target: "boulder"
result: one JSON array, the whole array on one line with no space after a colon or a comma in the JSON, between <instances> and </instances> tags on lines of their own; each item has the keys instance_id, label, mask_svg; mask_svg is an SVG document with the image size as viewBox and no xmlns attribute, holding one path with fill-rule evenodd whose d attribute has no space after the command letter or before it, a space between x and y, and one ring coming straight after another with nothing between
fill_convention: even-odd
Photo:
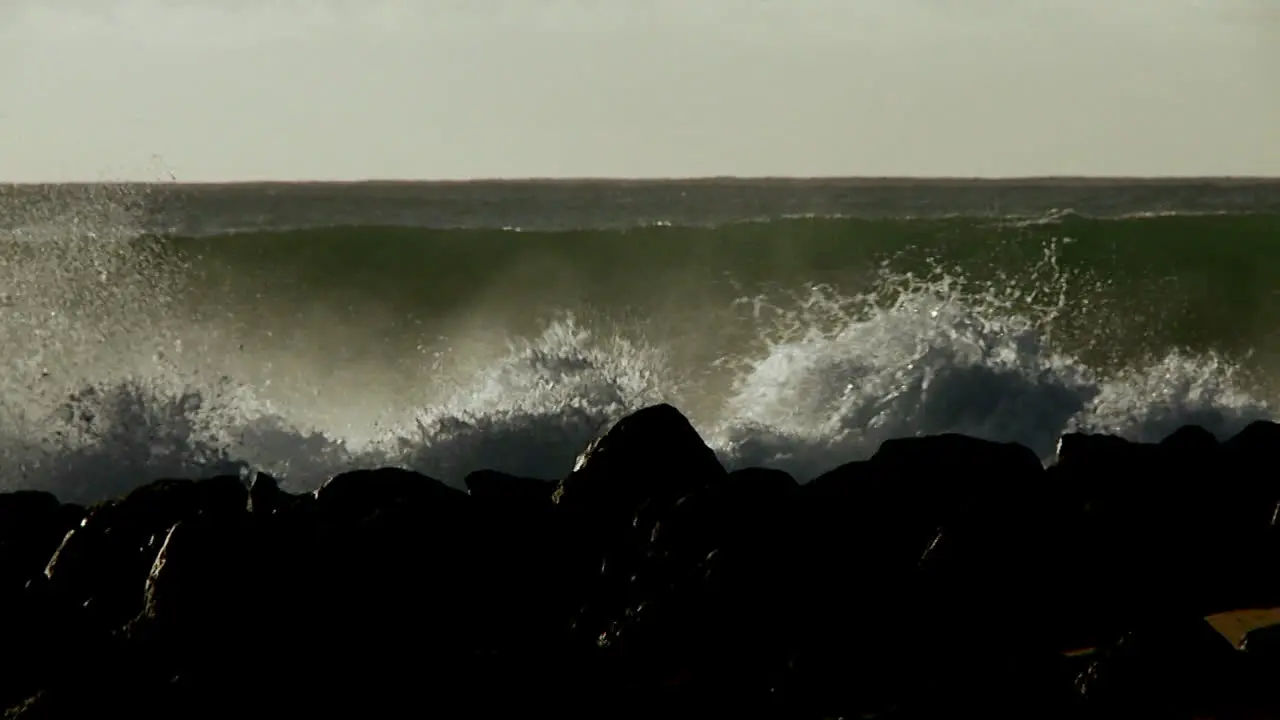
<instances>
[{"instance_id":1,"label":"boulder","mask_svg":"<svg viewBox=\"0 0 1280 720\"><path fill-rule=\"evenodd\" d=\"M641 409L621 419L604 434L592 441L578 458L572 472L560 482L552 495L553 502L562 508L598 515L629 517L643 505L669 506L679 499L708 484L722 481L727 475L712 449L708 447L686 417L671 405L663 404Z\"/></svg>"},{"instance_id":2,"label":"boulder","mask_svg":"<svg viewBox=\"0 0 1280 720\"><path fill-rule=\"evenodd\" d=\"M1157 608L1153 615L1102 652L1077 679L1077 687L1087 712L1096 717L1117 717L1181 718L1224 717L1223 712L1232 709L1242 690L1238 683L1244 667L1240 653L1203 618L1163 614Z\"/></svg>"}]
</instances>

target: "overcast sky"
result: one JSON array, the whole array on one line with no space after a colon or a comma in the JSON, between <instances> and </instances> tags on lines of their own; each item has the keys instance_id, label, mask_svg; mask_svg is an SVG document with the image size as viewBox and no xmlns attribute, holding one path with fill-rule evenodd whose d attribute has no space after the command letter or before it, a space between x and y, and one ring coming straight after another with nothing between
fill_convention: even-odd
<instances>
[{"instance_id":1,"label":"overcast sky","mask_svg":"<svg viewBox=\"0 0 1280 720\"><path fill-rule=\"evenodd\" d=\"M0 0L0 180L159 179L171 171L179 180L755 175L1280 175L1280 0L292 0Z\"/></svg>"}]
</instances>

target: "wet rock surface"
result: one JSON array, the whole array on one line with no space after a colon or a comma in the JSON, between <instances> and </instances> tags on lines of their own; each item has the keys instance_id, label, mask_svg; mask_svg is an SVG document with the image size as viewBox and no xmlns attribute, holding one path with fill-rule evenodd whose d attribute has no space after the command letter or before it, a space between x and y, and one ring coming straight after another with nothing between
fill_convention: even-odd
<instances>
[{"instance_id":1,"label":"wet rock surface","mask_svg":"<svg viewBox=\"0 0 1280 720\"><path fill-rule=\"evenodd\" d=\"M283 492L270 476L154 480L119 499L83 508L38 491L0 494L0 703L12 718L401 717L411 714L472 718L548 715L563 718L749 717L754 718L1280 718L1280 631L1256 628L1236 647L1204 621L1211 613L1280 606L1279 489L1273 463L1280 426L1258 422L1224 443L1198 428L1184 428L1156 445L1103 436L1067 435L1047 469L1027 448L953 435L890 440L871 459L841 466L803 485L782 471L757 468L727 472L678 409L663 404L624 418L588 447L565 479L534 479L481 470L467 477L464 490L396 467L335 475L305 496Z\"/></svg>"}]
</instances>

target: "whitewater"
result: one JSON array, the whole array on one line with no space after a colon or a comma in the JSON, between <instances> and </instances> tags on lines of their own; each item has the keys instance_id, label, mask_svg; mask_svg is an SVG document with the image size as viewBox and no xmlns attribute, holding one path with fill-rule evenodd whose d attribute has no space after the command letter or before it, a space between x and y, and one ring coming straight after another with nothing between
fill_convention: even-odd
<instances>
[{"instance_id":1,"label":"whitewater","mask_svg":"<svg viewBox=\"0 0 1280 720\"><path fill-rule=\"evenodd\" d=\"M1057 265L1069 236L1042 245L1023 273L1034 276L1032 298L1021 283L971 277L969 271L937 260L925 272L902 272L885 263L855 292L816 279L782 286L751 286L726 302L690 296L686 313L702 313L734 328L734 343L679 329L663 316L572 304L539 310L537 323L516 330L488 321L485 306L456 311L391 361L363 356L334 373L332 347L369 345L377 336L347 332L360 318L325 327L306 327L270 354L246 343L236 324L278 308L250 291L236 290L248 312L186 307L198 259L174 253L142 216L134 194L104 191L102 196L7 210L0 273L0 481L4 489L47 488L67 500L88 502L117 494L151 479L267 470L293 489L311 488L346 467L405 466L457 485L471 471L485 468L549 479L566 475L583 445L622 415L651 403L668 402L687 411L728 468L761 465L786 469L803 482L843 462L866 458L888 437L954 432L1025 444L1048 461L1061 433L1106 432L1137 440L1157 440L1184 424L1199 424L1223 437L1275 412L1269 399L1232 356L1171 346L1138 362L1102 367L1056 337L1064 320L1079 312L1079 278Z\"/></svg>"}]
</instances>

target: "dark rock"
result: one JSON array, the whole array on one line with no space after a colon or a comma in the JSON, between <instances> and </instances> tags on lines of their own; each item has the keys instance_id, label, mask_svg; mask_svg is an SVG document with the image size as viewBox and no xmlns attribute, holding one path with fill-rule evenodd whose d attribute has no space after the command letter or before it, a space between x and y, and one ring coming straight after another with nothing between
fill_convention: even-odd
<instances>
[{"instance_id":1,"label":"dark rock","mask_svg":"<svg viewBox=\"0 0 1280 720\"><path fill-rule=\"evenodd\" d=\"M687 419L674 407L665 404L642 409L621 419L611 429L591 443L578 458L571 474L561 481L551 497L557 505L582 512L629 516L645 503L668 505L707 484L723 480L727 474L711 449L707 446Z\"/></svg>"},{"instance_id":2,"label":"dark rock","mask_svg":"<svg viewBox=\"0 0 1280 720\"><path fill-rule=\"evenodd\" d=\"M1261 480L1240 458L1258 459L1256 452L1244 450L1254 438L1265 437L1270 424L1255 424L1238 438L1219 445L1204 429L1182 428L1158 444L1142 444L1098 436L1064 436L1058 464L1050 469L1055 482L1079 509L1072 556L1077 560L1074 588L1109 586L1118 597L1107 598L1107 611L1130 617L1142 615L1149 606L1178 602L1186 614L1202 616L1239 607L1280 605L1280 600L1257 580L1256 566L1265 562L1266 542L1277 497L1275 483ZM1092 604L1092 598L1078 597L1079 603Z\"/></svg>"},{"instance_id":3,"label":"dark rock","mask_svg":"<svg viewBox=\"0 0 1280 720\"><path fill-rule=\"evenodd\" d=\"M1276 526L1277 510L1280 506L1280 482L1270 474L1259 470L1273 463L1275 448L1280 447L1280 424L1267 421L1256 421L1222 444L1220 467L1215 468L1214 479L1225 485L1221 490L1232 494L1236 501L1236 510L1241 514L1236 519L1238 528L1243 531L1261 527L1271 530ZM1275 598L1275 604L1280 606L1280 598Z\"/></svg>"},{"instance_id":4,"label":"dark rock","mask_svg":"<svg viewBox=\"0 0 1280 720\"><path fill-rule=\"evenodd\" d=\"M439 481L412 471L396 468L383 468L374 470L360 470L343 473L331 478L315 492L316 503L323 516L332 522L354 522L372 519L372 516L397 512L428 512L434 515L447 515L450 509L466 505L467 495Z\"/></svg>"},{"instance_id":5,"label":"dark rock","mask_svg":"<svg viewBox=\"0 0 1280 720\"><path fill-rule=\"evenodd\" d=\"M1280 423L1260 420L1253 422L1222 444L1223 450L1243 463L1248 464L1254 461L1268 459L1280 440Z\"/></svg>"},{"instance_id":6,"label":"dark rock","mask_svg":"<svg viewBox=\"0 0 1280 720\"><path fill-rule=\"evenodd\" d=\"M202 518L175 524L162 544L144 585L144 605L140 617L150 622L164 625L166 634L176 635L186 642L215 643L237 624L230 621L252 602L249 583L253 573L246 572L242 528L234 525L218 525Z\"/></svg>"},{"instance_id":7,"label":"dark rock","mask_svg":"<svg viewBox=\"0 0 1280 720\"><path fill-rule=\"evenodd\" d=\"M1055 462L1047 470L1027 448L954 435L889 440L870 459L840 466L804 485L778 469L750 468L726 472L683 414L665 404L630 414L589 445L571 474L556 484L485 470L467 476L465 492L407 469L387 468L340 473L311 494L293 495L266 474L154 482L85 510L35 492L0 494L0 643L11 661L0 675L0 704L14 717L212 718L239 715L390 717L414 708L473 718L544 714L560 717L938 718L968 715L1004 719L1280 717L1274 628L1254 630L1237 650L1201 619L1212 612L1280 605L1280 583L1269 570L1280 560L1280 486L1267 474L1280 433L1272 423L1256 423L1224 443L1200 428L1184 427L1157 444L1082 434L1064 436Z\"/></svg>"},{"instance_id":8,"label":"dark rock","mask_svg":"<svg viewBox=\"0 0 1280 720\"><path fill-rule=\"evenodd\" d=\"M552 503L552 494L556 489L556 484L549 481L515 476L509 474L491 470L480 470L468 474L464 480L464 484L472 497L496 508L507 508L532 511L548 510Z\"/></svg>"},{"instance_id":9,"label":"dark rock","mask_svg":"<svg viewBox=\"0 0 1280 720\"><path fill-rule=\"evenodd\" d=\"M1217 438L1209 431L1199 426L1189 425L1180 428L1159 442L1160 446L1169 450L1176 456L1191 458L1213 457L1220 447Z\"/></svg>"},{"instance_id":10,"label":"dark rock","mask_svg":"<svg viewBox=\"0 0 1280 720\"><path fill-rule=\"evenodd\" d=\"M243 481L237 476L224 475L202 480L196 483L197 505L197 514L219 519L235 520L244 516L249 506L249 492Z\"/></svg>"},{"instance_id":11,"label":"dark rock","mask_svg":"<svg viewBox=\"0 0 1280 720\"><path fill-rule=\"evenodd\" d=\"M19 591L23 586L42 571L68 531L80 521L83 509L76 506L62 506L52 494L32 490L0 494L0 604L6 595Z\"/></svg>"},{"instance_id":12,"label":"dark rock","mask_svg":"<svg viewBox=\"0 0 1280 720\"><path fill-rule=\"evenodd\" d=\"M260 516L268 516L276 512L287 503L287 494L280 489L277 480L272 476L264 472L255 472L251 480L248 493L249 498L248 509L252 514Z\"/></svg>"},{"instance_id":13,"label":"dark rock","mask_svg":"<svg viewBox=\"0 0 1280 720\"><path fill-rule=\"evenodd\" d=\"M161 480L139 487L120 501L105 503L91 509L79 526L68 533L47 566L45 573L59 602L88 609L103 629L118 629L143 610L141 589L169 530L179 522L204 515L230 521L246 513L247 493L236 477L195 482L184 480Z\"/></svg>"},{"instance_id":14,"label":"dark rock","mask_svg":"<svg viewBox=\"0 0 1280 720\"><path fill-rule=\"evenodd\" d=\"M1251 656L1261 659L1280 668L1280 624L1275 624L1253 629L1244 635L1238 648Z\"/></svg>"},{"instance_id":15,"label":"dark rock","mask_svg":"<svg viewBox=\"0 0 1280 720\"><path fill-rule=\"evenodd\" d=\"M47 492L30 490L24 490L6 493L0 493L0 527L9 527L18 523L26 522L29 517L49 514L55 511L61 504L53 494Z\"/></svg>"},{"instance_id":16,"label":"dark rock","mask_svg":"<svg viewBox=\"0 0 1280 720\"><path fill-rule=\"evenodd\" d=\"M1011 613L1008 623L1019 623L1018 612L1035 600L1027 595L1040 584L1035 574L1048 525L1044 468L1032 452L1023 447L952 435L887 441L870 460L839 467L805 486L804 547L797 591L810 600L800 612L801 636L796 662L808 670L803 693L847 715L883 711L905 694L927 692L959 669L1003 662L1006 658L966 659L959 656L986 641L996 612ZM1015 636L1009 654L1019 651L1026 636ZM863 682L850 684L847 677L862 677Z\"/></svg>"},{"instance_id":17,"label":"dark rock","mask_svg":"<svg viewBox=\"0 0 1280 720\"><path fill-rule=\"evenodd\" d=\"M1149 618L1139 627L1128 632L1116 643L1104 651L1077 680L1077 686L1090 716L1105 717L1197 718L1222 716L1223 711L1233 710L1242 690L1239 683L1244 665L1239 652L1203 619L1172 616Z\"/></svg>"},{"instance_id":18,"label":"dark rock","mask_svg":"<svg viewBox=\"0 0 1280 720\"><path fill-rule=\"evenodd\" d=\"M686 693L708 693L735 698L749 706L758 702L764 676L781 664L773 660L785 643L789 624L783 621L799 609L794 596L777 590L795 585L788 559L794 555L794 512L800 495L795 479L780 471L754 468L731 473L724 482L710 485L680 500L649 534L648 558L625 569L627 583L619 593L627 598L624 609L607 622L597 640L627 659L630 669L664 683L677 675Z\"/></svg>"},{"instance_id":19,"label":"dark rock","mask_svg":"<svg viewBox=\"0 0 1280 720\"><path fill-rule=\"evenodd\" d=\"M566 620L597 645L608 645L609 628L621 625L626 612L648 599L656 588L670 586L673 569L654 554L653 542L662 522L681 499L725 481L728 475L715 455L684 416L671 405L657 405L629 414L591 443L578 458L572 473L562 480L552 495L557 517L552 566L557 583L557 604L571 612ZM598 622L571 613L583 604L593 608Z\"/></svg>"}]
</instances>

